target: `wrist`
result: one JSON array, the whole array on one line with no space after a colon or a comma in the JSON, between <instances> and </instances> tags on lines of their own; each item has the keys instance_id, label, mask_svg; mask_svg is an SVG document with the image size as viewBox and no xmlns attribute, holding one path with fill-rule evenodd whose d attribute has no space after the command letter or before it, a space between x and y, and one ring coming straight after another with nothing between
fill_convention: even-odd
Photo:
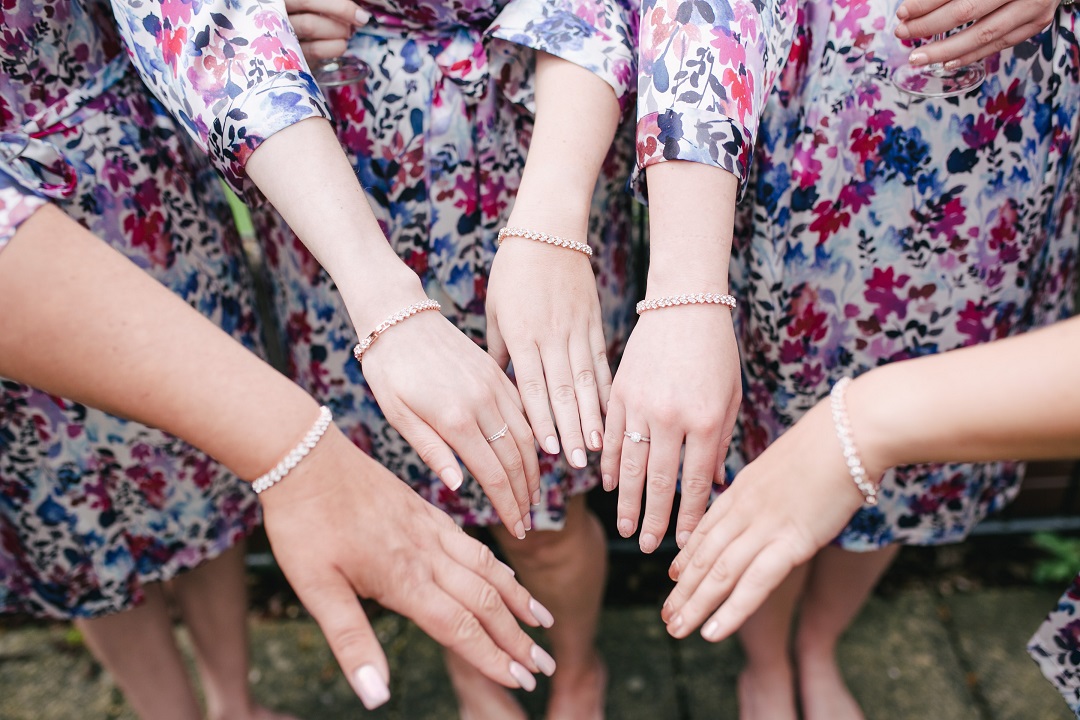
<instances>
[{"instance_id":1,"label":"wrist","mask_svg":"<svg viewBox=\"0 0 1080 720\"><path fill-rule=\"evenodd\" d=\"M391 267L380 273L365 273L361 276L352 276L348 285L337 283L356 333L362 338L372 331L376 326L410 305L425 300L427 296L419 277L401 262L398 267Z\"/></svg>"},{"instance_id":2,"label":"wrist","mask_svg":"<svg viewBox=\"0 0 1080 720\"><path fill-rule=\"evenodd\" d=\"M903 412L900 406L901 398L895 391L896 386L889 379L888 365L863 374L853 380L847 391L847 405L856 444L868 474L876 482L889 468L905 463L904 459L906 442L902 428L903 420L900 416Z\"/></svg>"}]
</instances>

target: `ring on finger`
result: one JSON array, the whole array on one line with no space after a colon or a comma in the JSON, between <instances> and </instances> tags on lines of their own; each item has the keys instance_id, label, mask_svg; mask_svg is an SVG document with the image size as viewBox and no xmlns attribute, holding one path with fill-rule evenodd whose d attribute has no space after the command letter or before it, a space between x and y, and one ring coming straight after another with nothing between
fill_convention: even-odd
<instances>
[{"instance_id":1,"label":"ring on finger","mask_svg":"<svg viewBox=\"0 0 1080 720\"><path fill-rule=\"evenodd\" d=\"M651 442L650 438L636 431L624 431L624 436L634 443L646 442L647 443Z\"/></svg>"},{"instance_id":2,"label":"ring on finger","mask_svg":"<svg viewBox=\"0 0 1080 720\"><path fill-rule=\"evenodd\" d=\"M503 427L493 434L485 438L488 443L492 443L505 436L508 432L508 423L504 423Z\"/></svg>"}]
</instances>

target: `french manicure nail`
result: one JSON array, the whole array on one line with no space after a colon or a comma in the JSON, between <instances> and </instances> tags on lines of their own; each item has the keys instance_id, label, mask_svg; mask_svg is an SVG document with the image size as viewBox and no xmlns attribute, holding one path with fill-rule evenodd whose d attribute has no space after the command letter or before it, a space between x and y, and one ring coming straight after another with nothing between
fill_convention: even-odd
<instances>
[{"instance_id":1,"label":"french manicure nail","mask_svg":"<svg viewBox=\"0 0 1080 720\"><path fill-rule=\"evenodd\" d=\"M456 491L461 485L463 481L463 476L459 468L450 466L443 469L439 474L440 478L451 491Z\"/></svg>"},{"instance_id":2,"label":"french manicure nail","mask_svg":"<svg viewBox=\"0 0 1080 720\"><path fill-rule=\"evenodd\" d=\"M926 64L928 59L926 54L921 51L914 51L909 56L909 64L913 66L920 66Z\"/></svg>"},{"instance_id":3,"label":"french manicure nail","mask_svg":"<svg viewBox=\"0 0 1080 720\"><path fill-rule=\"evenodd\" d=\"M531 518L531 514L527 514L523 516L523 520L525 531L531 531L533 526Z\"/></svg>"},{"instance_id":4,"label":"french manicure nail","mask_svg":"<svg viewBox=\"0 0 1080 720\"><path fill-rule=\"evenodd\" d=\"M587 463L587 457L583 449L578 448L573 451L571 457L573 465L578 468L584 468Z\"/></svg>"},{"instance_id":5,"label":"french manicure nail","mask_svg":"<svg viewBox=\"0 0 1080 720\"><path fill-rule=\"evenodd\" d=\"M593 431L590 436L591 444L593 450L598 450L602 449L602 437L601 433L597 431Z\"/></svg>"},{"instance_id":6,"label":"french manicure nail","mask_svg":"<svg viewBox=\"0 0 1080 720\"><path fill-rule=\"evenodd\" d=\"M897 9L896 16L897 18L902 21L906 19L910 15L906 5L901 5L901 7Z\"/></svg>"},{"instance_id":7,"label":"french manicure nail","mask_svg":"<svg viewBox=\"0 0 1080 720\"><path fill-rule=\"evenodd\" d=\"M554 618L550 611L538 601L534 598L530 598L529 604L529 608L534 617L540 624L543 628L549 628L553 626L554 622Z\"/></svg>"},{"instance_id":8,"label":"french manicure nail","mask_svg":"<svg viewBox=\"0 0 1080 720\"><path fill-rule=\"evenodd\" d=\"M559 444L557 438L554 436L548 436L544 442L544 448L549 454L556 455L559 453Z\"/></svg>"},{"instance_id":9,"label":"french manicure nail","mask_svg":"<svg viewBox=\"0 0 1080 720\"><path fill-rule=\"evenodd\" d=\"M605 491L610 492L613 488L613 481L611 475L604 474L602 477L602 483Z\"/></svg>"},{"instance_id":10,"label":"french manicure nail","mask_svg":"<svg viewBox=\"0 0 1080 720\"><path fill-rule=\"evenodd\" d=\"M514 536L520 540L525 538L525 530L524 525L522 521L518 521L515 526L513 532Z\"/></svg>"},{"instance_id":11,"label":"french manicure nail","mask_svg":"<svg viewBox=\"0 0 1080 720\"><path fill-rule=\"evenodd\" d=\"M386 703L390 697L390 693L386 683L373 665L364 665L358 669L354 675L352 684L354 691L361 700L366 709L372 710Z\"/></svg>"},{"instance_id":12,"label":"french manicure nail","mask_svg":"<svg viewBox=\"0 0 1080 720\"><path fill-rule=\"evenodd\" d=\"M719 623L715 620L710 620L702 630L701 634L706 640L713 641L718 640Z\"/></svg>"},{"instance_id":13,"label":"french manicure nail","mask_svg":"<svg viewBox=\"0 0 1080 720\"><path fill-rule=\"evenodd\" d=\"M902 24L898 25L894 32L895 36L900 39L906 39L910 37L910 31L905 23L900 23Z\"/></svg>"},{"instance_id":14,"label":"french manicure nail","mask_svg":"<svg viewBox=\"0 0 1080 720\"><path fill-rule=\"evenodd\" d=\"M513 578L516 574L512 567L505 563L501 561L497 561Z\"/></svg>"},{"instance_id":15,"label":"french manicure nail","mask_svg":"<svg viewBox=\"0 0 1080 720\"><path fill-rule=\"evenodd\" d=\"M659 543L655 535L651 533L643 533L639 540L640 549L647 554L651 553L656 550Z\"/></svg>"},{"instance_id":16,"label":"french manicure nail","mask_svg":"<svg viewBox=\"0 0 1080 720\"><path fill-rule=\"evenodd\" d=\"M515 661L511 661L509 668L509 672L522 688L530 692L536 688L536 680L528 670L523 666Z\"/></svg>"},{"instance_id":17,"label":"french manicure nail","mask_svg":"<svg viewBox=\"0 0 1080 720\"><path fill-rule=\"evenodd\" d=\"M540 505L541 501L541 493L539 489L533 491L531 498L531 503L534 507Z\"/></svg>"},{"instance_id":18,"label":"french manicure nail","mask_svg":"<svg viewBox=\"0 0 1080 720\"><path fill-rule=\"evenodd\" d=\"M360 26L366 25L371 19L371 14L367 11L361 8L357 8L355 12L355 23Z\"/></svg>"},{"instance_id":19,"label":"french manicure nail","mask_svg":"<svg viewBox=\"0 0 1080 720\"><path fill-rule=\"evenodd\" d=\"M543 674L550 677L555 673L556 668L556 664L553 658L544 649L537 645L533 645L530 652L532 659Z\"/></svg>"},{"instance_id":20,"label":"french manicure nail","mask_svg":"<svg viewBox=\"0 0 1080 720\"><path fill-rule=\"evenodd\" d=\"M676 540L677 540L677 544L680 549L684 547L687 543L690 537L690 532L687 531L683 531L678 533Z\"/></svg>"},{"instance_id":21,"label":"french manicure nail","mask_svg":"<svg viewBox=\"0 0 1080 720\"><path fill-rule=\"evenodd\" d=\"M625 538L630 537L634 531L634 522L627 518L623 518L619 520L617 525L620 535Z\"/></svg>"}]
</instances>

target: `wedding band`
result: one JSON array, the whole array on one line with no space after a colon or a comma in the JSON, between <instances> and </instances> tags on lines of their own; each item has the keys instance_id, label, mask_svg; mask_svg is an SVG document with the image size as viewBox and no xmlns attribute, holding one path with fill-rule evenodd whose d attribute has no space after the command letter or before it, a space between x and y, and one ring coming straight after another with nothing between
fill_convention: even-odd
<instances>
[{"instance_id":1,"label":"wedding band","mask_svg":"<svg viewBox=\"0 0 1080 720\"><path fill-rule=\"evenodd\" d=\"M641 435L641 433L634 431L625 431L624 436L634 443L645 442L647 443L650 442L650 438L646 436Z\"/></svg>"},{"instance_id":2,"label":"wedding band","mask_svg":"<svg viewBox=\"0 0 1080 720\"><path fill-rule=\"evenodd\" d=\"M508 424L504 424L502 428L492 435L485 438L488 443L492 443L506 435L508 431Z\"/></svg>"}]
</instances>

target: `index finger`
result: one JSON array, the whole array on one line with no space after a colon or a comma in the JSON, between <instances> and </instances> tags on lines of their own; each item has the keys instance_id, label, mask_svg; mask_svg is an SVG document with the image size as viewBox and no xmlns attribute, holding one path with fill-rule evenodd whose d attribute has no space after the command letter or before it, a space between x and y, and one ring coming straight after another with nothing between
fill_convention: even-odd
<instances>
[{"instance_id":1,"label":"index finger","mask_svg":"<svg viewBox=\"0 0 1080 720\"><path fill-rule=\"evenodd\" d=\"M360 7L352 0L287 0L286 5L287 12L291 15L304 12L316 13L339 21L351 26L362 26L371 20L371 13Z\"/></svg>"},{"instance_id":2,"label":"index finger","mask_svg":"<svg viewBox=\"0 0 1080 720\"><path fill-rule=\"evenodd\" d=\"M906 0L897 8L896 17L901 21L909 21L914 18L918 18L938 9L952 1L953 0Z\"/></svg>"}]
</instances>

